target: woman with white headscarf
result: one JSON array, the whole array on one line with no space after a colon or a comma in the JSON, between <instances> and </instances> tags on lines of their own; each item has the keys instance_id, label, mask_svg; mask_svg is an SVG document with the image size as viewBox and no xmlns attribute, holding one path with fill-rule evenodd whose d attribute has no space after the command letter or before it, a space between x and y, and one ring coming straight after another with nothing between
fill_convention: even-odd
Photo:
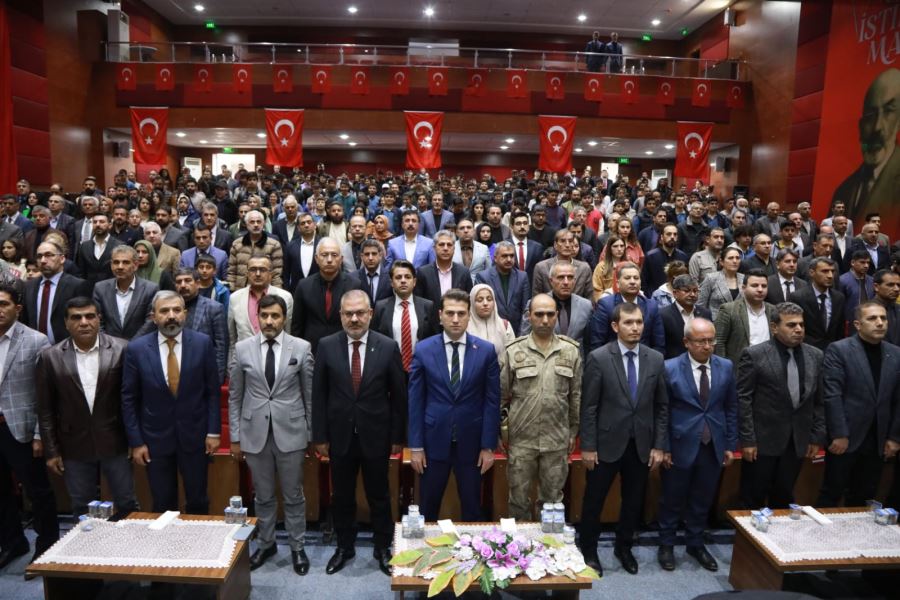
<instances>
[{"instance_id":1,"label":"woman with white headscarf","mask_svg":"<svg viewBox=\"0 0 900 600\"><path fill-rule=\"evenodd\" d=\"M494 345L498 355L504 349L507 344L515 339L515 335L508 321L500 318L496 306L493 289L487 284L476 284L470 292L470 316L467 333L489 341Z\"/></svg>"}]
</instances>

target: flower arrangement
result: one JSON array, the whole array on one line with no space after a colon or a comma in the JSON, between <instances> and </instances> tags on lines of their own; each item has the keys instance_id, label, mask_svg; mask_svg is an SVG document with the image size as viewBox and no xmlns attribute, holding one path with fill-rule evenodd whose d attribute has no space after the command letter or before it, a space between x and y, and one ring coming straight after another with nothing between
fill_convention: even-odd
<instances>
[{"instance_id":1,"label":"flower arrangement","mask_svg":"<svg viewBox=\"0 0 900 600\"><path fill-rule=\"evenodd\" d=\"M390 564L412 571L411 575L431 580L428 591L428 598L439 594L452 582L455 595L460 597L476 580L484 593L489 595L496 589L505 589L513 579L522 574L535 581L548 576L564 576L574 580L578 577L599 579L598 573L586 565L580 552L573 546L566 546L554 537L548 535L536 540L503 531L495 527L475 535L448 533L425 540L428 548L404 550L393 557Z\"/></svg>"}]
</instances>

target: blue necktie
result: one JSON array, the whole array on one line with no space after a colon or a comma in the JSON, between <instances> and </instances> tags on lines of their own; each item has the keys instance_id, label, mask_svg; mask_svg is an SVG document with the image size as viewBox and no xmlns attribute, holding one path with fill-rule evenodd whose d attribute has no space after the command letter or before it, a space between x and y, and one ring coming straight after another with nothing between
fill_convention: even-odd
<instances>
[{"instance_id":1,"label":"blue necktie","mask_svg":"<svg viewBox=\"0 0 900 600\"><path fill-rule=\"evenodd\" d=\"M451 342L452 349L451 366L451 374L450 381L451 391L455 393L456 392L460 382L460 364L458 347L460 343L458 342Z\"/></svg>"},{"instance_id":2,"label":"blue necktie","mask_svg":"<svg viewBox=\"0 0 900 600\"><path fill-rule=\"evenodd\" d=\"M637 400L637 394L638 386L636 365L634 361L636 354L632 351L626 352L626 357L628 358L627 373L628 384L631 395L632 404L636 404Z\"/></svg>"}]
</instances>

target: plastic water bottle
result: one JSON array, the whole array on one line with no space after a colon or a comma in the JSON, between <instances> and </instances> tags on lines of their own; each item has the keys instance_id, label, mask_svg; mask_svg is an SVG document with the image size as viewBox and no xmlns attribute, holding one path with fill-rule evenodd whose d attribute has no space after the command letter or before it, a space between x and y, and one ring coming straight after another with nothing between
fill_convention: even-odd
<instances>
[{"instance_id":1,"label":"plastic water bottle","mask_svg":"<svg viewBox=\"0 0 900 600\"><path fill-rule=\"evenodd\" d=\"M544 503L541 512L541 531L544 533L552 533L554 524L554 505L551 503Z\"/></svg>"},{"instance_id":2,"label":"plastic water bottle","mask_svg":"<svg viewBox=\"0 0 900 600\"><path fill-rule=\"evenodd\" d=\"M565 507L563 503L555 503L553 506L553 533L563 533L563 529L565 525Z\"/></svg>"}]
</instances>

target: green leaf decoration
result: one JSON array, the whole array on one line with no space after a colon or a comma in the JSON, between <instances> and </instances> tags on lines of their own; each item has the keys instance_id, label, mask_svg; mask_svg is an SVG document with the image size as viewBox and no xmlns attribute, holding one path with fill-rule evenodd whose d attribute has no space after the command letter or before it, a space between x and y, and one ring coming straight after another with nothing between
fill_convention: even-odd
<instances>
[{"instance_id":1,"label":"green leaf decoration","mask_svg":"<svg viewBox=\"0 0 900 600\"><path fill-rule=\"evenodd\" d=\"M426 571L436 566L449 561L452 557L452 552L450 548L443 547L433 550L429 550L417 564L413 573L414 576L419 576Z\"/></svg>"},{"instance_id":2,"label":"green leaf decoration","mask_svg":"<svg viewBox=\"0 0 900 600\"><path fill-rule=\"evenodd\" d=\"M552 548L559 548L563 547L563 543L553 536L545 535L539 541L546 546Z\"/></svg>"},{"instance_id":3,"label":"green leaf decoration","mask_svg":"<svg viewBox=\"0 0 900 600\"><path fill-rule=\"evenodd\" d=\"M510 584L511 580L509 579L502 579L504 580L494 581L495 587L499 589L506 589Z\"/></svg>"},{"instance_id":4,"label":"green leaf decoration","mask_svg":"<svg viewBox=\"0 0 900 600\"><path fill-rule=\"evenodd\" d=\"M457 573L453 579L453 586L454 594L458 597L462 595L469 587L472 583L474 579L471 571L464 573Z\"/></svg>"},{"instance_id":5,"label":"green leaf decoration","mask_svg":"<svg viewBox=\"0 0 900 600\"><path fill-rule=\"evenodd\" d=\"M452 545L457 541L457 537L452 534L445 534L432 538L425 539L425 543L432 547L448 546Z\"/></svg>"},{"instance_id":6,"label":"green leaf decoration","mask_svg":"<svg viewBox=\"0 0 900 600\"><path fill-rule=\"evenodd\" d=\"M416 549L410 549L395 555L393 557L390 561L389 564L396 566L403 566L408 565L416 561L423 556L423 551Z\"/></svg>"},{"instance_id":7,"label":"green leaf decoration","mask_svg":"<svg viewBox=\"0 0 900 600\"><path fill-rule=\"evenodd\" d=\"M427 597L430 598L439 594L448 586L454 574L454 569L448 569L443 571L432 580L429 586Z\"/></svg>"},{"instance_id":8,"label":"green leaf decoration","mask_svg":"<svg viewBox=\"0 0 900 600\"><path fill-rule=\"evenodd\" d=\"M597 571L587 565L583 570L578 573L578 576L588 578L599 580L601 577L597 572Z\"/></svg>"},{"instance_id":9,"label":"green leaf decoration","mask_svg":"<svg viewBox=\"0 0 900 600\"><path fill-rule=\"evenodd\" d=\"M470 572L472 576L473 581L477 580L481 577L485 570L485 565L482 563L477 563Z\"/></svg>"},{"instance_id":10,"label":"green leaf decoration","mask_svg":"<svg viewBox=\"0 0 900 600\"><path fill-rule=\"evenodd\" d=\"M490 569L482 567L482 571L478 579L482 592L488 596L490 596L493 592L494 587L493 582L492 573Z\"/></svg>"}]
</instances>

